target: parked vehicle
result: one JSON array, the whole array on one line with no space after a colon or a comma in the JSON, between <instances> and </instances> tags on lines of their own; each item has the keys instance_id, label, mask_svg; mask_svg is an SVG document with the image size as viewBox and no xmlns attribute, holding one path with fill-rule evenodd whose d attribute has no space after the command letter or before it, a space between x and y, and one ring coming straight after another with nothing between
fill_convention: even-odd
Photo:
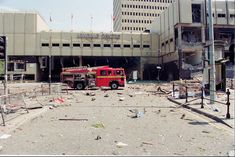
<instances>
[{"instance_id":1,"label":"parked vehicle","mask_svg":"<svg viewBox=\"0 0 235 157\"><path fill-rule=\"evenodd\" d=\"M86 88L95 87L109 87L112 89L117 89L120 87L125 87L126 79L126 77L125 72L123 68L112 68L108 66L103 66L99 67L83 67L67 68L63 68L61 74L61 82L66 83L72 88L79 89L77 90L82 90Z\"/></svg>"}]
</instances>

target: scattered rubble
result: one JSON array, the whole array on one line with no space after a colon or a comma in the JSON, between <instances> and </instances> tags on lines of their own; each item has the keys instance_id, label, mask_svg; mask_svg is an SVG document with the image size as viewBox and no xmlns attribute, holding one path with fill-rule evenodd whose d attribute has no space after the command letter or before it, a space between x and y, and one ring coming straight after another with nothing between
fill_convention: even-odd
<instances>
[{"instance_id":1,"label":"scattered rubble","mask_svg":"<svg viewBox=\"0 0 235 157\"><path fill-rule=\"evenodd\" d=\"M86 95L89 96L94 96L97 95L93 92L87 92Z\"/></svg>"},{"instance_id":2,"label":"scattered rubble","mask_svg":"<svg viewBox=\"0 0 235 157\"><path fill-rule=\"evenodd\" d=\"M92 127L97 128L105 128L104 124L100 122L99 123L93 124Z\"/></svg>"},{"instance_id":3,"label":"scattered rubble","mask_svg":"<svg viewBox=\"0 0 235 157\"><path fill-rule=\"evenodd\" d=\"M77 119L73 118L75 119L58 119L61 121L88 121L88 119Z\"/></svg>"},{"instance_id":4,"label":"scattered rubble","mask_svg":"<svg viewBox=\"0 0 235 157\"><path fill-rule=\"evenodd\" d=\"M202 131L202 133L210 134L209 133L211 132L206 131Z\"/></svg>"},{"instance_id":5,"label":"scattered rubble","mask_svg":"<svg viewBox=\"0 0 235 157\"><path fill-rule=\"evenodd\" d=\"M184 114L183 114L180 119L184 119L186 115Z\"/></svg>"},{"instance_id":6,"label":"scattered rubble","mask_svg":"<svg viewBox=\"0 0 235 157\"><path fill-rule=\"evenodd\" d=\"M141 112L136 109L132 109L134 110L129 110L130 112L135 114L136 115L130 117L133 118L139 118L143 117L146 111L145 110L144 108L144 112Z\"/></svg>"},{"instance_id":7,"label":"scattered rubble","mask_svg":"<svg viewBox=\"0 0 235 157\"><path fill-rule=\"evenodd\" d=\"M109 94L105 94L104 97L109 97Z\"/></svg>"},{"instance_id":8,"label":"scattered rubble","mask_svg":"<svg viewBox=\"0 0 235 157\"><path fill-rule=\"evenodd\" d=\"M31 110L42 109L44 107L40 106L35 106L37 107L28 107L25 109Z\"/></svg>"},{"instance_id":9,"label":"scattered rubble","mask_svg":"<svg viewBox=\"0 0 235 157\"><path fill-rule=\"evenodd\" d=\"M9 134L3 134L4 135L0 136L0 139L6 139L12 136Z\"/></svg>"},{"instance_id":10,"label":"scattered rubble","mask_svg":"<svg viewBox=\"0 0 235 157\"><path fill-rule=\"evenodd\" d=\"M154 145L152 143L148 142L142 142L142 144L147 145Z\"/></svg>"},{"instance_id":11,"label":"scattered rubble","mask_svg":"<svg viewBox=\"0 0 235 157\"><path fill-rule=\"evenodd\" d=\"M120 96L119 101L124 101L125 99L125 97L121 97Z\"/></svg>"},{"instance_id":12,"label":"scattered rubble","mask_svg":"<svg viewBox=\"0 0 235 157\"><path fill-rule=\"evenodd\" d=\"M100 140L102 138L98 135L95 139L96 140Z\"/></svg>"},{"instance_id":13,"label":"scattered rubble","mask_svg":"<svg viewBox=\"0 0 235 157\"><path fill-rule=\"evenodd\" d=\"M119 142L115 141L117 147L120 148L127 147L129 145L122 142Z\"/></svg>"}]
</instances>

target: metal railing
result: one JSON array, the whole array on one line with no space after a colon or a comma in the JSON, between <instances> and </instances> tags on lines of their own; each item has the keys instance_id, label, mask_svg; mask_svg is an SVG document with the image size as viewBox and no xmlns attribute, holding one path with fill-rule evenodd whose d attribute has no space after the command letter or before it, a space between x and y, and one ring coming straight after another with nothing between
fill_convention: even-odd
<instances>
[{"instance_id":1,"label":"metal railing","mask_svg":"<svg viewBox=\"0 0 235 157\"><path fill-rule=\"evenodd\" d=\"M200 90L197 90L197 93L194 93L194 95L195 99L189 101L189 91L190 87L185 84L173 83L173 91L172 95L174 99L176 96L176 91L180 92L178 97L182 99L185 99L185 104L190 103L197 100L201 99L201 109L205 108L204 107L204 100L207 100L215 102L222 105L226 105L227 107L227 109L226 118L229 119L231 118L230 111L230 104L231 106L230 99L230 95L231 93L229 89L227 89L226 96L227 96L226 101L227 102L216 101L218 100L212 100L208 98L206 98L204 93L207 92L211 92L211 91L201 86L203 85L199 84ZM177 91L176 88L178 85L179 87L179 89ZM215 92L217 92L216 90Z\"/></svg>"},{"instance_id":2,"label":"metal railing","mask_svg":"<svg viewBox=\"0 0 235 157\"><path fill-rule=\"evenodd\" d=\"M41 84L41 86L33 88L29 90L21 90L18 92L14 89L9 88L8 90L8 94L6 95L1 95L0 98L0 112L2 119L2 125L4 126L6 125L6 121L8 121L17 117L18 116L29 113L29 110L35 108L41 108L44 106L45 102L48 102L48 99L44 100L47 96L51 96L58 95L60 98L64 89L68 94L68 89L66 85L64 84L58 83L56 84L52 84L51 87L51 94L49 94L50 90L48 84Z\"/></svg>"}]
</instances>

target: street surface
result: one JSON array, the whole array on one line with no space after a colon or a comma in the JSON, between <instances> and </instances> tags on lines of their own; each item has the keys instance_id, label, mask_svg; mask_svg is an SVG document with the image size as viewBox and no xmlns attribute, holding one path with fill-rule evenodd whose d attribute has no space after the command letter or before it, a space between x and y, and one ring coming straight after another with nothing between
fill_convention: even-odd
<instances>
[{"instance_id":1,"label":"street surface","mask_svg":"<svg viewBox=\"0 0 235 157\"><path fill-rule=\"evenodd\" d=\"M1 148L0 155L172 155L187 156L191 155L196 156L224 156L235 148L234 141L234 135L214 125L202 117L177 106L173 103L168 101L165 95L154 93L159 85L156 84L128 84L126 88L122 90L86 90L82 91L70 90L68 96L65 92L62 96L66 101L61 103L49 102L44 104L47 111L29 120L9 133L11 136L5 139L0 139L0 144ZM4 127L0 126L1 130Z\"/></svg>"}]
</instances>

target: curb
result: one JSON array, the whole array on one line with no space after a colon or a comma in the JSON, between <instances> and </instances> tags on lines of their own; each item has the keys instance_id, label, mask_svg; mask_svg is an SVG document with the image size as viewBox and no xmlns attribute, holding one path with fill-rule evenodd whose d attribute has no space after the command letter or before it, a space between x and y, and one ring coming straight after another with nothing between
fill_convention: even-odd
<instances>
[{"instance_id":1,"label":"curb","mask_svg":"<svg viewBox=\"0 0 235 157\"><path fill-rule=\"evenodd\" d=\"M232 129L234 128L228 124L220 118L211 114L204 112L198 109L193 108L188 105L183 104L169 97L167 99L172 102L177 104L183 107L199 114L203 115L216 121L217 122L221 123Z\"/></svg>"},{"instance_id":2,"label":"curb","mask_svg":"<svg viewBox=\"0 0 235 157\"><path fill-rule=\"evenodd\" d=\"M49 109L45 107L43 107L43 108L37 111L36 110L33 114L32 112L28 114L26 114L17 119L17 118L7 122L11 122L10 126L8 123L7 125L2 127L2 132L6 133L10 133L14 131L17 128L21 126L31 120L37 117L38 117L43 114L47 112Z\"/></svg>"}]
</instances>

